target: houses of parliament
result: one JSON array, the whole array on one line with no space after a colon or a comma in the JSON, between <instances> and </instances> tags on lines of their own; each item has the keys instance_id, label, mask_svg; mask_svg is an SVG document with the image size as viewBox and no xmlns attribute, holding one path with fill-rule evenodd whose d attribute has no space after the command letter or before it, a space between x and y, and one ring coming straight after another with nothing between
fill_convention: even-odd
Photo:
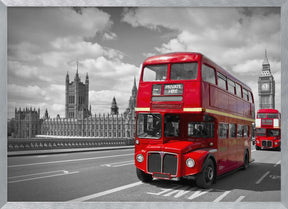
<instances>
[{"instance_id":1,"label":"houses of parliament","mask_svg":"<svg viewBox=\"0 0 288 209\"><path fill-rule=\"evenodd\" d=\"M78 73L78 64L77 66L77 70L73 80L70 81L69 74L66 75L65 88L65 118L61 118L58 116L55 118L50 118L47 109L46 110L44 116L40 119L40 109L36 110L35 108L15 109L15 115L14 132L12 133L12 137L17 138L32 138L36 136L53 137L99 137L120 138L133 137L135 133L135 111L137 92L136 81L134 77L134 83L129 101L129 104L124 113L119 114L119 109L117 105L115 97L112 99L111 108L111 112L106 114L96 114L92 115L91 108L91 104L89 108L89 77L87 72L85 79L85 82L82 82Z\"/></svg>"}]
</instances>

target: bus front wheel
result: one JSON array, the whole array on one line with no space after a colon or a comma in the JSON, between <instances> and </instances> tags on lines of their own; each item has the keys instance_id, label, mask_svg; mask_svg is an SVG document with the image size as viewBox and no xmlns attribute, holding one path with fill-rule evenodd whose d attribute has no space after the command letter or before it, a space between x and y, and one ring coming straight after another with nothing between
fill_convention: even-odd
<instances>
[{"instance_id":1,"label":"bus front wheel","mask_svg":"<svg viewBox=\"0 0 288 209\"><path fill-rule=\"evenodd\" d=\"M138 179L142 181L143 182L147 183L152 181L153 177L152 179L152 175L148 174L137 168L136 167L136 172Z\"/></svg>"},{"instance_id":2,"label":"bus front wheel","mask_svg":"<svg viewBox=\"0 0 288 209\"><path fill-rule=\"evenodd\" d=\"M196 179L196 185L201 188L203 188L205 189L210 187L211 186L213 182L216 177L215 166L212 160L211 159L207 159L204 164L201 172L197 178Z\"/></svg>"}]
</instances>

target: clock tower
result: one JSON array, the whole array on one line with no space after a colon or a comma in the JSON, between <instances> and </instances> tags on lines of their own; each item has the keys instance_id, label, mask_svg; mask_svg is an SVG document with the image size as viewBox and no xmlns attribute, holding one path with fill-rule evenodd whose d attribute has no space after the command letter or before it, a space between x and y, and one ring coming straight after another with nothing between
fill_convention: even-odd
<instances>
[{"instance_id":1,"label":"clock tower","mask_svg":"<svg viewBox=\"0 0 288 209\"><path fill-rule=\"evenodd\" d=\"M262 66L262 70L258 80L258 84L259 104L259 109L275 109L275 81L273 75L271 74L270 65L268 61L267 52L265 49L265 57Z\"/></svg>"}]
</instances>

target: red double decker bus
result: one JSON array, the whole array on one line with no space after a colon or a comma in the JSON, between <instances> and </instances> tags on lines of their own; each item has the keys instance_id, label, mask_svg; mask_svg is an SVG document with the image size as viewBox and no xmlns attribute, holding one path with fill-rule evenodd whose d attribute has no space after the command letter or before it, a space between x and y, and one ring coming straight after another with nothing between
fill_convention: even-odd
<instances>
[{"instance_id":1,"label":"red double decker bus","mask_svg":"<svg viewBox=\"0 0 288 209\"><path fill-rule=\"evenodd\" d=\"M272 149L279 150L280 152L281 146L281 115L279 111L275 109L259 109L257 113L255 126L256 130L256 138L255 136L256 145L255 143L256 150L265 149Z\"/></svg>"},{"instance_id":2,"label":"red double decker bus","mask_svg":"<svg viewBox=\"0 0 288 209\"><path fill-rule=\"evenodd\" d=\"M205 56L199 53L171 53L148 58L143 62L137 97L136 113L135 160L136 172L139 179L144 182L151 182L153 178L178 180L182 178L194 179L197 185L202 188L209 188L214 181L216 177L239 167L247 168L251 160L251 126L255 119L253 95L251 89Z\"/></svg>"}]
</instances>

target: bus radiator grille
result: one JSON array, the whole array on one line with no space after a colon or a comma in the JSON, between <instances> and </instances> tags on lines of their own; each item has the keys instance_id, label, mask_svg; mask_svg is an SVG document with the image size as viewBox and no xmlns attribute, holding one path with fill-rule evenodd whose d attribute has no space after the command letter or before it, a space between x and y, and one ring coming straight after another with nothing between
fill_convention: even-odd
<instances>
[{"instance_id":1,"label":"bus radiator grille","mask_svg":"<svg viewBox=\"0 0 288 209\"><path fill-rule=\"evenodd\" d=\"M177 175L177 167L178 169L177 163L177 159L178 161L177 155L168 153L162 154L162 158L160 154L161 153L149 153L148 156L148 172L153 173L155 172L160 173L164 173L172 175Z\"/></svg>"},{"instance_id":2,"label":"bus radiator grille","mask_svg":"<svg viewBox=\"0 0 288 209\"><path fill-rule=\"evenodd\" d=\"M148 172L152 172L150 173L157 172L161 172L161 155L158 153L149 153L148 156Z\"/></svg>"},{"instance_id":3,"label":"bus radiator grille","mask_svg":"<svg viewBox=\"0 0 288 209\"><path fill-rule=\"evenodd\" d=\"M265 147L272 147L272 141L264 140L266 141L262 141L262 146Z\"/></svg>"},{"instance_id":4,"label":"bus radiator grille","mask_svg":"<svg viewBox=\"0 0 288 209\"><path fill-rule=\"evenodd\" d=\"M170 173L172 175L176 175L177 173L177 155L169 154L165 154L163 158L163 173Z\"/></svg>"}]
</instances>

